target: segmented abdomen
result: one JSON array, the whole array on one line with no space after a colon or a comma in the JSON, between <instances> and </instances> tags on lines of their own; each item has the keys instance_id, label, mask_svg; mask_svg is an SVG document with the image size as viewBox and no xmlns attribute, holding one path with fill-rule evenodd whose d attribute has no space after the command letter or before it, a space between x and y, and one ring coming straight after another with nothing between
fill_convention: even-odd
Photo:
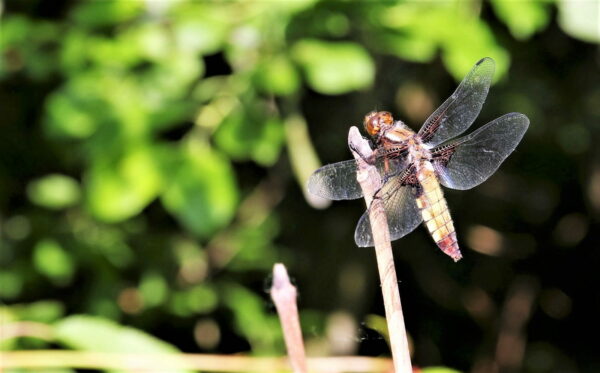
<instances>
[{"instance_id":1,"label":"segmented abdomen","mask_svg":"<svg viewBox=\"0 0 600 373\"><path fill-rule=\"evenodd\" d=\"M462 256L458 245L455 231L452 219L449 212L447 204L430 162L424 162L423 166L417 172L417 177L422 188L422 193L416 199L417 205L420 209L425 224L434 240L440 249L455 261L461 260Z\"/></svg>"}]
</instances>

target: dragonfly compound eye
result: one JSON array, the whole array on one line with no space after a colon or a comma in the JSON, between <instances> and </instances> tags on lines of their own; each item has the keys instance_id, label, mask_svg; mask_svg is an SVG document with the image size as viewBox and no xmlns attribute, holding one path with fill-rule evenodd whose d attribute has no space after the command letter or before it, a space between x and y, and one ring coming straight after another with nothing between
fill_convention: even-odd
<instances>
[{"instance_id":1,"label":"dragonfly compound eye","mask_svg":"<svg viewBox=\"0 0 600 373\"><path fill-rule=\"evenodd\" d=\"M393 123L393 119L391 113L381 111L383 112L371 112L365 116L364 122L365 130L372 136L376 136L380 132L382 127L390 127Z\"/></svg>"}]
</instances>

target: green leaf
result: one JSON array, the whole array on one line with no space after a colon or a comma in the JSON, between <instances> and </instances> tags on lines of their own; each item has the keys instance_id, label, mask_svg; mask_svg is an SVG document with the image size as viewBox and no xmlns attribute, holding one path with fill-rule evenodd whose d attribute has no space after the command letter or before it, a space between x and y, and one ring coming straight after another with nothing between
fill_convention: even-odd
<instances>
[{"instance_id":1,"label":"green leaf","mask_svg":"<svg viewBox=\"0 0 600 373\"><path fill-rule=\"evenodd\" d=\"M391 53L406 60L416 62L428 62L434 58L438 47L436 41L417 35L410 35L391 33L382 33L378 38L377 43L382 51L387 53Z\"/></svg>"},{"instance_id":2,"label":"green leaf","mask_svg":"<svg viewBox=\"0 0 600 373\"><path fill-rule=\"evenodd\" d=\"M509 28L513 36L518 39L526 39L546 26L550 20L550 12L549 3L544 1L521 1L499 0L492 0L491 3L496 14Z\"/></svg>"},{"instance_id":3,"label":"green leaf","mask_svg":"<svg viewBox=\"0 0 600 373\"><path fill-rule=\"evenodd\" d=\"M48 277L55 283L59 285L64 285L70 282L73 276L75 269L74 261L68 252L56 241L49 239L45 239L38 242L34 248L33 257L33 264L38 271Z\"/></svg>"},{"instance_id":4,"label":"green leaf","mask_svg":"<svg viewBox=\"0 0 600 373\"><path fill-rule=\"evenodd\" d=\"M350 42L328 42L312 39L306 39L298 42L292 47L292 54L294 58L303 69L309 86L320 93L333 95L347 93L352 91L369 87L374 82L375 68L372 58L364 48L358 44Z\"/></svg>"},{"instance_id":5,"label":"green leaf","mask_svg":"<svg viewBox=\"0 0 600 373\"><path fill-rule=\"evenodd\" d=\"M58 137L82 139L88 137L93 134L97 127L97 123L87 110L81 104L74 96L66 92L57 91L51 95L47 102L47 111L46 128L49 134L54 137Z\"/></svg>"},{"instance_id":6,"label":"green leaf","mask_svg":"<svg viewBox=\"0 0 600 373\"><path fill-rule=\"evenodd\" d=\"M498 80L507 72L509 63L509 53L497 43L491 30L484 21L464 8L459 7L453 2L432 3L428 2L403 2L393 6L380 9L378 16L383 26L391 29L395 32L379 38L378 43L389 47L389 51L401 57L416 61L427 61L433 57L438 48L442 50L442 58L447 68L457 81L461 80L477 61L486 56L492 57L496 62L496 73L493 79ZM399 44L393 46L394 41Z\"/></svg>"},{"instance_id":7,"label":"green leaf","mask_svg":"<svg viewBox=\"0 0 600 373\"><path fill-rule=\"evenodd\" d=\"M123 23L139 15L144 9L145 2L139 0L116 0L112 1L89 1L81 3L75 8L71 14L71 18L77 23L86 26L92 27L109 26L114 24Z\"/></svg>"},{"instance_id":8,"label":"green leaf","mask_svg":"<svg viewBox=\"0 0 600 373\"><path fill-rule=\"evenodd\" d=\"M17 297L21 294L23 288L24 282L23 274L21 273L16 269L3 269L0 273L0 284L3 284L0 287L0 300L9 300L13 299Z\"/></svg>"},{"instance_id":9,"label":"green leaf","mask_svg":"<svg viewBox=\"0 0 600 373\"><path fill-rule=\"evenodd\" d=\"M457 81L461 81L464 77L472 68L477 61L484 57L490 57L495 60L496 66L494 81L496 81L506 74L510 61L510 57L508 52L497 44L489 27L482 21L478 19L470 19L465 18L453 25L453 34L444 38L442 42L443 51L442 56L445 66ZM465 49L465 45L470 46Z\"/></svg>"},{"instance_id":10,"label":"green leaf","mask_svg":"<svg viewBox=\"0 0 600 373\"><path fill-rule=\"evenodd\" d=\"M296 69L288 58L284 56L277 56L261 62L257 68L255 80L258 87L264 91L272 94L285 96L294 93L298 90L300 83L299 75Z\"/></svg>"},{"instance_id":11,"label":"green leaf","mask_svg":"<svg viewBox=\"0 0 600 373\"><path fill-rule=\"evenodd\" d=\"M211 54L218 52L227 38L228 26L223 20L212 20L205 17L204 19L190 19L182 20L176 23L174 29L175 39L178 47L182 50L193 51L194 53Z\"/></svg>"},{"instance_id":12,"label":"green leaf","mask_svg":"<svg viewBox=\"0 0 600 373\"><path fill-rule=\"evenodd\" d=\"M46 300L48 301L39 301L23 305L17 305L11 307L15 312L20 320L25 320L46 323L53 322L63 316L65 310L63 304L57 301Z\"/></svg>"},{"instance_id":13,"label":"green leaf","mask_svg":"<svg viewBox=\"0 0 600 373\"><path fill-rule=\"evenodd\" d=\"M565 32L573 37L586 41L596 43L600 43L600 29L599 25L600 13L600 2L596 1L579 1L563 0L558 2L559 15L558 20L561 27Z\"/></svg>"},{"instance_id":14,"label":"green leaf","mask_svg":"<svg viewBox=\"0 0 600 373\"><path fill-rule=\"evenodd\" d=\"M114 353L167 354L180 352L177 348L142 331L131 327L122 326L104 318L85 315L75 315L67 318L55 324L55 336L58 341L67 346L74 349L97 352ZM172 367L168 370L174 373L183 371L184 370ZM156 368L160 370L165 368Z\"/></svg>"},{"instance_id":15,"label":"green leaf","mask_svg":"<svg viewBox=\"0 0 600 373\"><path fill-rule=\"evenodd\" d=\"M228 116L221 124L215 134L215 140L219 147L234 159L243 160L250 158L262 165L271 165L277 160L284 141L284 132L283 125L279 119L266 117L260 109L258 111L259 104L249 108L239 108Z\"/></svg>"},{"instance_id":16,"label":"green leaf","mask_svg":"<svg viewBox=\"0 0 600 373\"><path fill-rule=\"evenodd\" d=\"M260 270L269 271L273 264L278 258L277 249L273 244L273 240L279 231L279 222L273 215L269 215L264 219L236 227L228 237L230 244L238 250L235 256L231 261L229 268L233 271L237 271ZM265 207L257 205L253 211L259 211Z\"/></svg>"},{"instance_id":17,"label":"green leaf","mask_svg":"<svg viewBox=\"0 0 600 373\"><path fill-rule=\"evenodd\" d=\"M201 237L207 237L217 229L228 223L234 214L238 198L238 193L232 168L227 159L204 144L188 144L174 168L172 177L161 199L165 207L188 229Z\"/></svg>"},{"instance_id":18,"label":"green leaf","mask_svg":"<svg viewBox=\"0 0 600 373\"><path fill-rule=\"evenodd\" d=\"M427 62L434 58L440 44L440 33L445 33L451 20L457 17L452 13L455 7L449 7L447 3L433 5L428 2L402 2L389 7L382 7L377 10L377 17L384 29L374 35L374 42L382 52L394 54L401 58L417 62Z\"/></svg>"},{"instance_id":19,"label":"green leaf","mask_svg":"<svg viewBox=\"0 0 600 373\"><path fill-rule=\"evenodd\" d=\"M266 313L264 300L259 296L243 287L232 284L227 284L224 288L222 292L226 306L233 312L235 320L235 327L240 334L247 338L252 347L252 351L256 353L269 353L271 354L284 352L283 348L281 328L277 315Z\"/></svg>"},{"instance_id":20,"label":"green leaf","mask_svg":"<svg viewBox=\"0 0 600 373\"><path fill-rule=\"evenodd\" d=\"M365 325L369 328L376 331L382 335L388 345L390 343L388 326L385 317L379 315L373 314L368 314L365 319Z\"/></svg>"},{"instance_id":21,"label":"green leaf","mask_svg":"<svg viewBox=\"0 0 600 373\"><path fill-rule=\"evenodd\" d=\"M428 368L424 368L420 371L423 373L461 373L460 371L445 367L426 367Z\"/></svg>"},{"instance_id":22,"label":"green leaf","mask_svg":"<svg viewBox=\"0 0 600 373\"><path fill-rule=\"evenodd\" d=\"M170 306L174 313L181 317L188 317L195 314L204 314L213 311L216 307L218 303L218 296L215 290L211 286L205 285L196 285L190 289L173 293L172 296Z\"/></svg>"},{"instance_id":23,"label":"green leaf","mask_svg":"<svg viewBox=\"0 0 600 373\"><path fill-rule=\"evenodd\" d=\"M80 190L78 182L72 178L61 174L51 174L30 183L27 188L27 193L30 200L36 204L51 209L60 209L74 205L80 200Z\"/></svg>"},{"instance_id":24,"label":"green leaf","mask_svg":"<svg viewBox=\"0 0 600 373\"><path fill-rule=\"evenodd\" d=\"M96 218L108 222L118 222L132 217L138 214L153 200L159 195L163 185L163 179L161 167L165 154L165 150L154 146L142 145L129 150L121 159L114 162L102 159L96 161L86 175L85 180L87 205L90 211Z\"/></svg>"},{"instance_id":25,"label":"green leaf","mask_svg":"<svg viewBox=\"0 0 600 373\"><path fill-rule=\"evenodd\" d=\"M142 278L140 282L139 289L146 307L153 307L162 304L167 297L169 289L164 277L158 273L153 271L148 271Z\"/></svg>"}]
</instances>

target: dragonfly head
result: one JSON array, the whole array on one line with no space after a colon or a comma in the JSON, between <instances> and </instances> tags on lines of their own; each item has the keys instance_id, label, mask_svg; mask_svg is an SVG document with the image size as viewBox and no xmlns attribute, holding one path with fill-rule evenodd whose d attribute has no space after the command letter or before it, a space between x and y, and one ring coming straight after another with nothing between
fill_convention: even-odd
<instances>
[{"instance_id":1,"label":"dragonfly head","mask_svg":"<svg viewBox=\"0 0 600 373\"><path fill-rule=\"evenodd\" d=\"M373 111L366 115L364 119L364 125L365 129L372 137L376 137L382 132L392 127L394 121L391 113L384 111L378 111L380 112Z\"/></svg>"}]
</instances>

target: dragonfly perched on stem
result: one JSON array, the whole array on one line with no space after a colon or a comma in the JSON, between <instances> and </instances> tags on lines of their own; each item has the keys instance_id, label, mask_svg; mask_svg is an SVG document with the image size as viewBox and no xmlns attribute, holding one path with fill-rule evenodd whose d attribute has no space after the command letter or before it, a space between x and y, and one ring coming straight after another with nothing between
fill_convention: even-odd
<instances>
[{"instance_id":1,"label":"dragonfly perched on stem","mask_svg":"<svg viewBox=\"0 0 600 373\"><path fill-rule=\"evenodd\" d=\"M425 122L417 134L399 120L395 121L389 112L381 111L368 113L364 119L364 128L372 138L375 149L373 157L366 161L376 165L384 184L374 197L382 199L392 241L398 239L413 231L422 221L440 249L457 262L462 257L457 240L454 225L440 185L453 189L462 190L473 188L489 178L520 142L529 125L528 117L520 113L510 113L498 118L463 137L456 138L469 128L478 115L487 96L495 67L494 61L490 58L484 58L477 62L455 91ZM362 190L356 179L357 163L354 159L323 166L314 172L309 179L308 188L311 193L324 198L335 200L356 199L362 197ZM359 247L374 246L368 211L360 219L356 227L355 240Z\"/></svg>"}]
</instances>

